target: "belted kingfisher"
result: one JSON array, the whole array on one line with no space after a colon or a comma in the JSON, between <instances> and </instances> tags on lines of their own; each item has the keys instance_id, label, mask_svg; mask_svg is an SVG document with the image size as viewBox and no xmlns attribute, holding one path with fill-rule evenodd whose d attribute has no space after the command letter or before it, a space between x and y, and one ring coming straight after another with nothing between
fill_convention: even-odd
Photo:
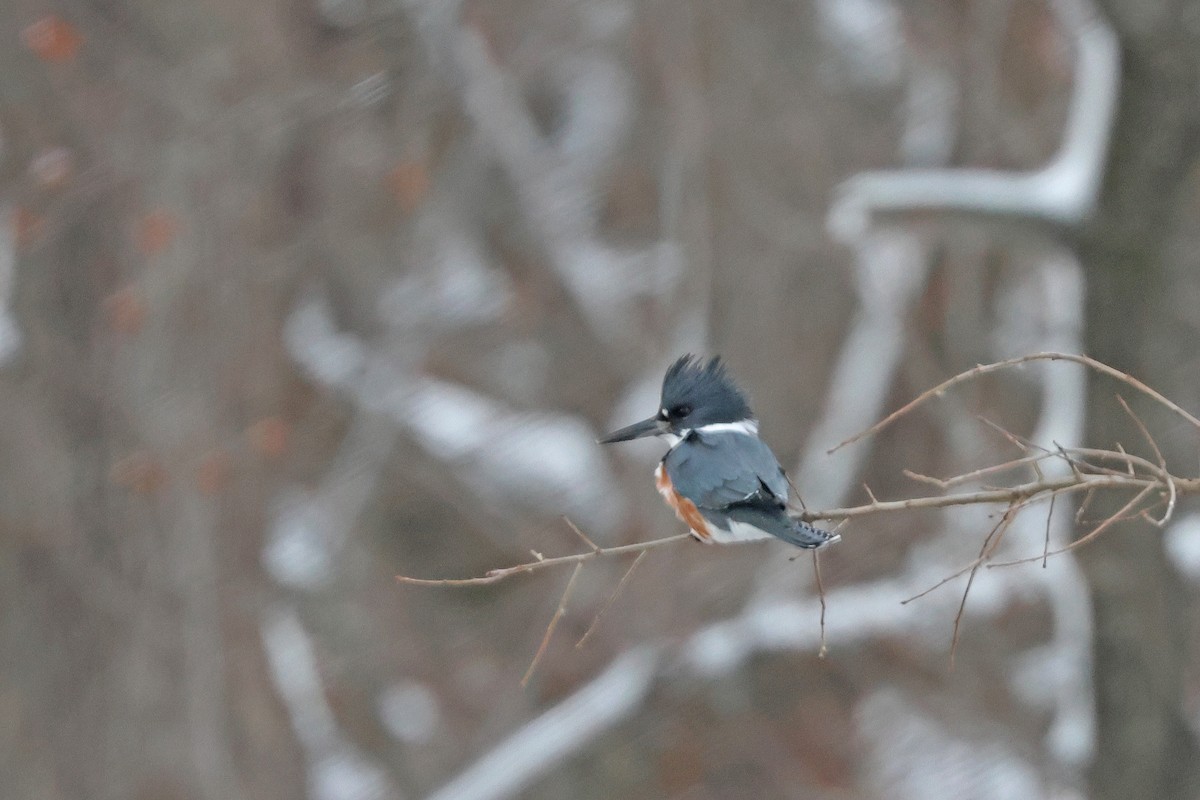
<instances>
[{"instance_id":1,"label":"belted kingfisher","mask_svg":"<svg viewBox=\"0 0 1200 800\"><path fill-rule=\"evenodd\" d=\"M814 527L787 515L788 481L777 459L758 435L758 425L741 390L735 384L718 357L708 360L685 354L668 368L663 381L658 414L600 438L601 445L650 436L663 436L671 446L655 470L656 488L697 540L704 542L730 543L775 537L805 549L817 548L839 540L840 536Z\"/></svg>"}]
</instances>

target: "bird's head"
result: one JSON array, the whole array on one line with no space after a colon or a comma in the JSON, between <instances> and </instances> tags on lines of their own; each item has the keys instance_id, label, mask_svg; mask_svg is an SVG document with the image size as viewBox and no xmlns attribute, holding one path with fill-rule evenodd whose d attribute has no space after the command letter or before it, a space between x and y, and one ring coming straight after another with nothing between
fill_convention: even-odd
<instances>
[{"instance_id":1,"label":"bird's head","mask_svg":"<svg viewBox=\"0 0 1200 800\"><path fill-rule=\"evenodd\" d=\"M664 377L658 412L652 417L608 434L598 441L603 444L625 441L648 436L662 436L684 437L690 431L714 425L746 423L753 424L753 416L744 394L728 374L718 356L708 360L691 355L684 355L675 361L668 369Z\"/></svg>"}]
</instances>

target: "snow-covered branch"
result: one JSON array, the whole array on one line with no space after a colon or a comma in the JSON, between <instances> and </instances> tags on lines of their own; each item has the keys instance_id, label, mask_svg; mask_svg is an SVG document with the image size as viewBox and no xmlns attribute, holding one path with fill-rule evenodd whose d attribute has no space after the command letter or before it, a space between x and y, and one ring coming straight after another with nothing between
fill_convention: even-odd
<instances>
[{"instance_id":1,"label":"snow-covered branch","mask_svg":"<svg viewBox=\"0 0 1200 800\"><path fill-rule=\"evenodd\" d=\"M876 215L915 211L962 212L1072 225L1083 221L1095 210L1117 105L1120 82L1120 48L1116 35L1089 0L1052 0L1050 8L1074 46L1074 88L1061 146L1049 163L1034 171L1008 172L979 168L947 169L903 169L860 173L839 186L828 219L831 231L848 241L860 236Z\"/></svg>"}]
</instances>

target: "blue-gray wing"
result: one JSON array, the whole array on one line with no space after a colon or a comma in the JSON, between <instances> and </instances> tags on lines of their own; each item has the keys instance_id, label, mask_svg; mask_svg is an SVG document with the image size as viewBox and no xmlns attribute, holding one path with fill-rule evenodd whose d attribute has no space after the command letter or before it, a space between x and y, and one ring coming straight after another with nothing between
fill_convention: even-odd
<instances>
[{"instance_id":1,"label":"blue-gray wing","mask_svg":"<svg viewBox=\"0 0 1200 800\"><path fill-rule=\"evenodd\" d=\"M787 481L775 456L767 446L755 436L734 432L702 434L695 432L666 455L663 462L674 489L702 509L723 509L735 503L780 508L786 505Z\"/></svg>"}]
</instances>

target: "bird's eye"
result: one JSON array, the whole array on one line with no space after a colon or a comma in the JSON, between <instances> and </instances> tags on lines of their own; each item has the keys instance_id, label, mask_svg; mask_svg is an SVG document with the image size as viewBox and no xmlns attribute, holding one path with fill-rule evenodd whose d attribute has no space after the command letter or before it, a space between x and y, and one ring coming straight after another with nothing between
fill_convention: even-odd
<instances>
[{"instance_id":1,"label":"bird's eye","mask_svg":"<svg viewBox=\"0 0 1200 800\"><path fill-rule=\"evenodd\" d=\"M681 404L675 406L670 409L670 416L677 418L682 418L686 417L692 413L692 406L685 404Z\"/></svg>"}]
</instances>

